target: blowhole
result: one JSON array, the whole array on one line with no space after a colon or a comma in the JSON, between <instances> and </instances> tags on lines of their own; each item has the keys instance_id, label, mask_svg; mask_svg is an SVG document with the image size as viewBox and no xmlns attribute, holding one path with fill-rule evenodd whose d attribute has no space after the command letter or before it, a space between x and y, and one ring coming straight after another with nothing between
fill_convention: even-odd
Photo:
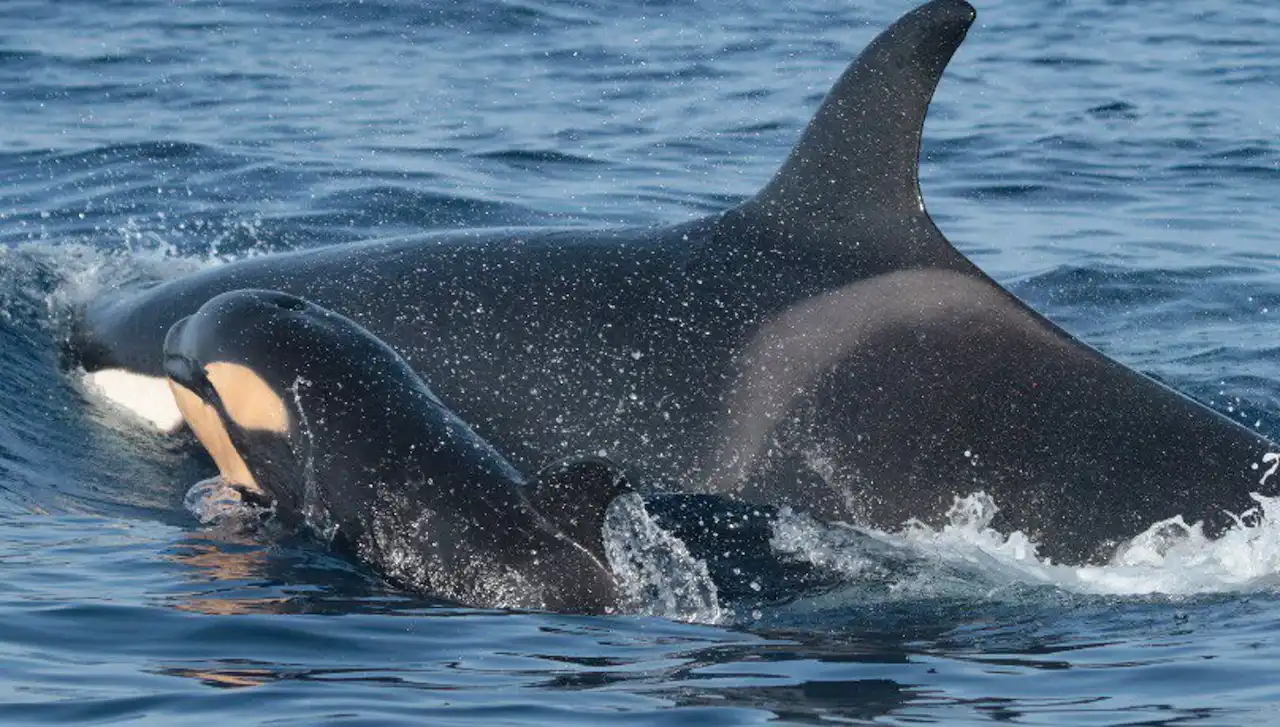
<instances>
[{"instance_id":1,"label":"blowhole","mask_svg":"<svg viewBox=\"0 0 1280 727\"><path fill-rule=\"evenodd\" d=\"M282 295L272 296L271 302L279 308L290 311L301 312L306 310L307 304L303 299L292 296Z\"/></svg>"}]
</instances>

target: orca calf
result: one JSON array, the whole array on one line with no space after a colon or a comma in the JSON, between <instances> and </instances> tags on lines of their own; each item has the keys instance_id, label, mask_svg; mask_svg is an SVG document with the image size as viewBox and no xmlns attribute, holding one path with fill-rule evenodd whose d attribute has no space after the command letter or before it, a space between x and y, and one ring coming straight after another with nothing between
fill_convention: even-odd
<instances>
[{"instance_id":1,"label":"orca calf","mask_svg":"<svg viewBox=\"0 0 1280 727\"><path fill-rule=\"evenodd\" d=\"M756 196L725 212L671 227L638 229L490 229L371 241L242 260L159 285L104 296L82 311L68 343L82 366L100 381L163 382L162 342L171 325L220 293L251 286L297 294L355 320L396 350L472 426L522 469L575 452L605 450L644 480L801 508L816 516L893 529L909 518L940 523L955 497L983 489L1002 507L992 527L1024 530L1041 544L1041 554L1062 562L1098 561L1154 521L1180 514L1216 535L1252 504L1261 458L1278 447L1252 431L1082 344L1016 299L959 254L925 211L917 177L922 128L933 91L976 14L964 0L933 0L906 14L874 40L836 83L776 176ZM157 386L154 400L177 423L167 392Z\"/></svg>"},{"instance_id":2,"label":"orca calf","mask_svg":"<svg viewBox=\"0 0 1280 727\"><path fill-rule=\"evenodd\" d=\"M173 326L164 343L164 365L177 403L192 430L215 461L224 481L242 491L247 501L272 505L283 523L313 528L323 539L338 543L400 584L466 604L606 613L619 607L621 596L606 557L602 534L607 506L629 487L621 471L600 457L558 462L528 481L438 399L397 354L351 320L287 294L264 291L237 291L217 296Z\"/></svg>"},{"instance_id":3,"label":"orca calf","mask_svg":"<svg viewBox=\"0 0 1280 727\"><path fill-rule=\"evenodd\" d=\"M555 462L528 480L452 412L393 350L351 320L288 294L245 289L219 295L172 327L163 348L169 385L187 424L216 463L223 483L239 491L242 501L270 510L286 526L308 528L405 587L473 606L534 608L564 612L614 613L630 605L610 567L604 543L606 513L617 496L633 492L622 469L594 455ZM776 508L736 503L714 495L650 493L640 501L649 516L707 566L717 597L734 602L779 602L838 585L834 576L803 562L780 558L771 548Z\"/></svg>"}]
</instances>

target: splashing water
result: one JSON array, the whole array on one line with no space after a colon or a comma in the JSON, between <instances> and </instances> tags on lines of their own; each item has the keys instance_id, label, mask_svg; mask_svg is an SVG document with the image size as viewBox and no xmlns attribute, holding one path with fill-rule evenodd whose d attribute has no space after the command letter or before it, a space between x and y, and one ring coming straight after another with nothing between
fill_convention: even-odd
<instances>
[{"instance_id":1,"label":"splashing water","mask_svg":"<svg viewBox=\"0 0 1280 727\"><path fill-rule=\"evenodd\" d=\"M662 530L647 513L639 496L625 494L613 504L608 514L605 535L607 557L628 599L625 611L677 620L704 623L719 623L725 616L705 563L691 556L682 542ZM274 512L245 502L239 490L215 477L195 483L184 497L184 507L205 526L237 528L257 524ZM517 574L509 573L484 584L473 584L490 602L515 606L528 600L527 594L535 588ZM382 533L384 551L396 555L387 565L394 574L410 582L426 582L421 572L426 565L416 558L408 542L393 542L395 533Z\"/></svg>"},{"instance_id":2,"label":"splashing water","mask_svg":"<svg viewBox=\"0 0 1280 727\"><path fill-rule=\"evenodd\" d=\"M783 507L773 525L772 546L780 556L811 564L835 575L845 587L838 600L853 601L879 600L900 601L919 598L952 597L988 598L1006 587L1037 583L1019 570L1008 566L1003 559L1015 556L1023 546L1019 534L1007 539L985 526L990 522L982 508L990 502L981 494L958 500L949 515L950 523L938 532L912 522L902 533L892 534L867 528L818 522L809 516ZM1013 540L1014 549L1006 547Z\"/></svg>"},{"instance_id":3,"label":"splashing water","mask_svg":"<svg viewBox=\"0 0 1280 727\"><path fill-rule=\"evenodd\" d=\"M704 623L719 623L726 615L719 602L716 587L709 574L705 563L693 557L683 543L658 526L646 510L640 495L628 494L617 498L607 512L604 539L608 561L630 602L629 610L670 619Z\"/></svg>"},{"instance_id":4,"label":"splashing water","mask_svg":"<svg viewBox=\"0 0 1280 727\"><path fill-rule=\"evenodd\" d=\"M999 508L991 497L981 492L957 498L944 526L934 529L914 521L896 533L822 523L783 507L773 525L772 547L780 557L807 562L835 574L846 585L898 599L940 596L991 596L1008 587L1043 586L1089 595L1185 595L1270 588L1280 581L1280 497L1253 496L1259 507L1238 516L1236 525L1216 540L1205 536L1200 526L1177 517L1158 522L1120 547L1110 563L1097 566L1060 566L1038 556L1035 542L1019 530L1005 535L989 526ZM699 623L722 623L734 616L730 605L722 604L706 564L690 554L685 544L655 523L638 495L623 495L611 506L605 524L606 555L626 594L628 612ZM216 477L195 484L186 494L184 506L204 525L237 527L263 521L272 511L244 502L240 492Z\"/></svg>"},{"instance_id":5,"label":"splashing water","mask_svg":"<svg viewBox=\"0 0 1280 727\"><path fill-rule=\"evenodd\" d=\"M104 249L69 240L41 240L0 246L0 324L37 337L44 346L68 339L76 311L109 291L170 280L228 261L213 248L202 254L185 254L161 235L152 234L121 249ZM93 402L106 405L106 411L121 410L161 431L172 431L180 424L176 407L164 401L168 387L111 371L81 375L78 383Z\"/></svg>"},{"instance_id":6,"label":"splashing water","mask_svg":"<svg viewBox=\"0 0 1280 727\"><path fill-rule=\"evenodd\" d=\"M854 581L887 572L898 580L898 588L918 594L922 584L937 593L951 593L954 587L970 592L973 586L989 588L1015 584L1052 586L1071 592L1098 595L1162 595L1177 596L1270 588L1280 582L1280 498L1251 494L1258 507L1237 515L1235 524L1218 538L1208 538L1199 523L1188 523L1180 516L1157 522L1119 547L1110 562L1103 565L1072 566L1056 564L1038 555L1035 541L1020 531L1004 534L989 526L999 509L993 498L982 492L956 498L945 525L937 529L912 521L897 533L858 529L865 538L855 539L833 527L788 512L775 523L774 547L780 552L838 572ZM876 540L888 549L871 553L866 543ZM896 552L900 565L889 567L889 557ZM942 576L960 576L959 582Z\"/></svg>"},{"instance_id":7,"label":"splashing water","mask_svg":"<svg viewBox=\"0 0 1280 727\"><path fill-rule=\"evenodd\" d=\"M304 409L302 391L312 386L312 382L299 376L288 389L296 412L298 416L299 428L306 442L306 452L295 452L303 465L303 475L304 485L302 514L306 523L326 542L331 543L337 535L338 526L331 518L316 481L315 472L315 454L314 437L309 419Z\"/></svg>"},{"instance_id":8,"label":"splashing water","mask_svg":"<svg viewBox=\"0 0 1280 727\"><path fill-rule=\"evenodd\" d=\"M259 521L270 516L273 512L273 508L262 507L245 501L239 489L227 483L219 475L196 483L185 494L183 502L185 508L194 515L203 526L237 526Z\"/></svg>"},{"instance_id":9,"label":"splashing water","mask_svg":"<svg viewBox=\"0 0 1280 727\"><path fill-rule=\"evenodd\" d=\"M1252 497L1259 506L1235 517L1235 524L1221 536L1211 540L1205 535L1199 523L1187 524L1180 516L1157 523L1122 547L1109 566L1077 569L1076 576L1089 591L1115 594L1160 593L1186 594L1274 587L1280 574L1280 499L1252 493Z\"/></svg>"},{"instance_id":10,"label":"splashing water","mask_svg":"<svg viewBox=\"0 0 1280 727\"><path fill-rule=\"evenodd\" d=\"M109 252L78 244L25 243L9 247L0 246L0 321L11 323L21 322L57 333L65 332L69 328L71 311L95 298L106 289L181 276L206 266L208 261L179 256L171 249L149 249L124 252Z\"/></svg>"}]
</instances>

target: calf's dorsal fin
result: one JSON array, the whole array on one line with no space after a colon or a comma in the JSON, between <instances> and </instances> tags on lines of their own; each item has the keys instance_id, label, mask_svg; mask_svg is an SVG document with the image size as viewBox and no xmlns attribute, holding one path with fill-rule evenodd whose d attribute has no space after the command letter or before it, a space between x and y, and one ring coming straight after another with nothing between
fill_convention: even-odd
<instances>
[{"instance_id":1,"label":"calf's dorsal fin","mask_svg":"<svg viewBox=\"0 0 1280 727\"><path fill-rule=\"evenodd\" d=\"M633 491L622 469L609 460L597 455L560 460L541 469L529 483L528 499L539 514L561 533L588 551L603 564L607 563L603 538L605 519L608 508L617 496Z\"/></svg>"}]
</instances>

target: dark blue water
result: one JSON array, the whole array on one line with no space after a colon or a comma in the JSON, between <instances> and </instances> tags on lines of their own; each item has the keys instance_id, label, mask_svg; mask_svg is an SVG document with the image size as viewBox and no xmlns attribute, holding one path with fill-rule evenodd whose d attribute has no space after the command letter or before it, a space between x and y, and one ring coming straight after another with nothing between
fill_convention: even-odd
<instances>
[{"instance_id":1,"label":"dark blue water","mask_svg":"<svg viewBox=\"0 0 1280 727\"><path fill-rule=\"evenodd\" d=\"M374 574L306 540L234 523L202 527L182 496L207 471L185 441L160 437L95 396L57 360L68 306L106 288L262 252L440 228L511 224L667 223L726 208L766 182L842 67L908 4L816 0L676 3L209 0L6 0L0 14L0 724L33 724L735 724L781 722L1260 723L1280 707L1280 504L1218 544L1194 539L1158 555L1140 549L1104 568L1067 569L1038 560L1018 533L995 533L961 517L944 530L905 529L872 547L797 519L776 536L778 552L837 571L844 585L822 595L757 603L692 600L679 567L651 562L650 601L634 615L601 618L457 609L391 589ZM931 212L958 247L1027 301L1090 343L1273 436L1280 435L1280 55L1275 53L1280 7L1269 0L990 0L943 80L926 128L922 187Z\"/></svg>"}]
</instances>

